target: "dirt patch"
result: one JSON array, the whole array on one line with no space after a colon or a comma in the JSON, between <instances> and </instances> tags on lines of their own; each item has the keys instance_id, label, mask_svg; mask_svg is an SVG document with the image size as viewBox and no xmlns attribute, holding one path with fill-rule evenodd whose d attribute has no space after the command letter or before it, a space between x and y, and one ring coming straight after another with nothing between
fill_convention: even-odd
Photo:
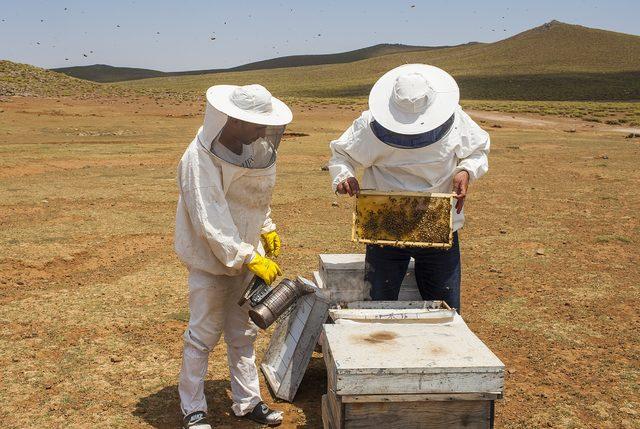
<instances>
[{"instance_id":1,"label":"dirt patch","mask_svg":"<svg viewBox=\"0 0 640 429\"><path fill-rule=\"evenodd\" d=\"M429 355L442 355L447 353L447 352L443 347L439 346L431 346L429 350Z\"/></svg>"}]
</instances>

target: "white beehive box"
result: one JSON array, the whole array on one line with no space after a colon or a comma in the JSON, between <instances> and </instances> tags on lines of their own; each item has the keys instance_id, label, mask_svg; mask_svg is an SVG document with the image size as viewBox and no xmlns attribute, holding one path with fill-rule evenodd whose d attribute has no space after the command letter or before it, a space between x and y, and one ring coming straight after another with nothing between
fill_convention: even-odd
<instances>
[{"instance_id":1,"label":"white beehive box","mask_svg":"<svg viewBox=\"0 0 640 429\"><path fill-rule=\"evenodd\" d=\"M364 279L365 267L365 254L319 254L319 270L313 274L315 282L329 292L331 302L341 304L357 301L370 300L369 288ZM401 287L398 299L402 301L413 301L422 299L417 287L414 271L414 261L411 260Z\"/></svg>"},{"instance_id":2,"label":"white beehive box","mask_svg":"<svg viewBox=\"0 0 640 429\"><path fill-rule=\"evenodd\" d=\"M497 393L503 392L504 374L504 365L468 328L457 314L453 322L437 324L400 323L396 324L364 323L351 322L346 324L324 325L324 336L323 351L328 374L328 388L338 395L366 395L488 392Z\"/></svg>"},{"instance_id":3,"label":"white beehive box","mask_svg":"<svg viewBox=\"0 0 640 429\"><path fill-rule=\"evenodd\" d=\"M457 314L455 310L450 308L444 301L357 301L346 304L346 308L329 309L329 315L333 321L345 320L374 323L445 323L454 321Z\"/></svg>"},{"instance_id":4,"label":"white beehive box","mask_svg":"<svg viewBox=\"0 0 640 429\"><path fill-rule=\"evenodd\" d=\"M327 369L327 394L322 396L322 415L324 428L341 429L370 428L376 426L392 429L423 427L433 429L467 428L482 429L494 428L494 402L502 397L504 365L468 328L459 315L438 301L408 302L350 302L350 308L329 310L336 324L324 326L324 358ZM388 319L400 316L394 322Z\"/></svg>"},{"instance_id":5,"label":"white beehive box","mask_svg":"<svg viewBox=\"0 0 640 429\"><path fill-rule=\"evenodd\" d=\"M324 290L319 289L314 293L300 297L290 312L278 322L270 341L268 349L264 356L261 368L270 387L276 397L288 401L292 401L301 382L314 349L322 330L323 323L327 320L329 301Z\"/></svg>"}]
</instances>

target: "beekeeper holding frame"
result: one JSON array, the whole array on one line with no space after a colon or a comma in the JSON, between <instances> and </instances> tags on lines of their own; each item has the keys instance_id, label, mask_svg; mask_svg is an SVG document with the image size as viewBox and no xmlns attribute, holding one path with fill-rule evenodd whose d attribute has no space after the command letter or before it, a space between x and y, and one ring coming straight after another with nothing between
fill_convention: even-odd
<instances>
[{"instance_id":1,"label":"beekeeper holding frame","mask_svg":"<svg viewBox=\"0 0 640 429\"><path fill-rule=\"evenodd\" d=\"M357 167L363 169L363 188L384 191L393 191L443 193L455 192L457 200L453 212L453 245L450 249L432 248L405 248L383 245L368 244L366 249L365 280L369 285L372 300L396 300L411 257L415 258L415 273L418 287L423 300L443 300L460 311L460 282L461 274L458 230L465 224L463 207L469 184L488 172L489 135L474 122L459 106L459 88L453 77L440 68L423 64L407 64L388 71L374 84L369 97L369 110L363 112L339 138L330 143L332 156L328 165L334 191L352 196L359 194L360 185L355 176Z\"/></svg>"}]
</instances>

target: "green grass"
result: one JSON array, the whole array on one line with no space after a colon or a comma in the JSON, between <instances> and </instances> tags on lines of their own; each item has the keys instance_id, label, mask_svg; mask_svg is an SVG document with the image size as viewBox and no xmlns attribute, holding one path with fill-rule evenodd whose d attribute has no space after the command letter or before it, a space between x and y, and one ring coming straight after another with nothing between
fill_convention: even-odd
<instances>
[{"instance_id":1,"label":"green grass","mask_svg":"<svg viewBox=\"0 0 640 429\"><path fill-rule=\"evenodd\" d=\"M33 94L34 95L71 95L90 92L100 88L95 84L90 82L77 79L29 65L10 62L11 61L0 60L0 96L7 96Z\"/></svg>"},{"instance_id":2,"label":"green grass","mask_svg":"<svg viewBox=\"0 0 640 429\"><path fill-rule=\"evenodd\" d=\"M346 63L401 52L420 51L446 48L442 47L413 46L398 44L379 44L360 49L332 54L298 55L279 57L250 63L227 69L219 69L197 70L178 72L162 72L154 70L124 67L116 67L100 64L52 69L54 71L61 72L73 77L98 82L113 82L167 76L201 75L211 73L218 73L226 71L235 71L258 70L288 67L296 67L312 65Z\"/></svg>"},{"instance_id":3,"label":"green grass","mask_svg":"<svg viewBox=\"0 0 640 429\"><path fill-rule=\"evenodd\" d=\"M595 241L597 242L595 243L604 243L619 242L627 244L632 243L632 240L627 237L619 235L601 235L596 237Z\"/></svg>"}]
</instances>

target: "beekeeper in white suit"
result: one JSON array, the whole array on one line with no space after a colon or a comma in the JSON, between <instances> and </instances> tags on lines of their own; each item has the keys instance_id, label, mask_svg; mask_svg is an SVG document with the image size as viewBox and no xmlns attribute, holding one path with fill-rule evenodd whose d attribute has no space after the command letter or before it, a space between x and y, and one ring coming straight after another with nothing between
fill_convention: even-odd
<instances>
[{"instance_id":1,"label":"beekeeper in white suit","mask_svg":"<svg viewBox=\"0 0 640 429\"><path fill-rule=\"evenodd\" d=\"M286 125L292 120L291 110L260 85L235 86L218 84L208 89L204 123L182 157L177 170L179 190L175 237L175 250L188 269L190 320L184 335L184 351L179 383L179 392L185 428L208 429L204 382L210 353L223 333L226 343L234 413L264 424L280 424L283 413L270 409L261 399L253 345L258 328L249 320L247 307L239 307L236 303L255 274L271 284L281 272L277 264L263 254L278 256L280 241L270 216L270 202L276 178L275 164L278 146Z\"/></svg>"},{"instance_id":2,"label":"beekeeper in white suit","mask_svg":"<svg viewBox=\"0 0 640 429\"><path fill-rule=\"evenodd\" d=\"M396 300L411 257L415 258L415 275L420 292L424 300L444 300L451 306L460 309L460 279L461 275L458 231L464 224L463 206L469 183L475 181L487 172L490 137L459 106L459 88L452 76L437 67L423 64L407 64L388 71L374 84L369 97L369 109L356 119L340 138L330 143L332 155L329 165L333 188L338 193L355 195L359 193L360 185L356 177L356 168L363 168L363 188L385 191L396 191L446 193L455 192L457 200L453 212L453 246L446 250L434 248L402 248L391 246L367 245L365 261L365 280L370 286L372 300Z\"/></svg>"}]
</instances>

